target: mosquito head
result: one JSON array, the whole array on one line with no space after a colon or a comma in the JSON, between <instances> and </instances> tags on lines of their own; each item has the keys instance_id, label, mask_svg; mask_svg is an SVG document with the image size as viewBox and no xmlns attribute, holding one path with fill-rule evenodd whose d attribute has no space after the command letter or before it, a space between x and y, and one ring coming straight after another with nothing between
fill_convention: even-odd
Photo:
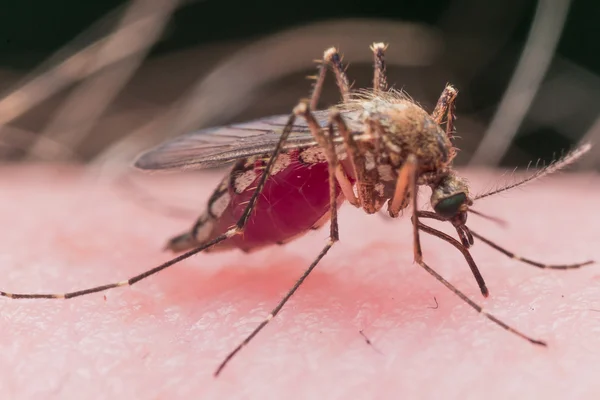
<instances>
[{"instance_id":1,"label":"mosquito head","mask_svg":"<svg viewBox=\"0 0 600 400\"><path fill-rule=\"evenodd\" d=\"M468 207L474 203L469 196L469 191L467 183L453 174L449 174L432 187L431 204L435 212L442 217L451 222L455 226L462 226L466 223Z\"/></svg>"}]
</instances>

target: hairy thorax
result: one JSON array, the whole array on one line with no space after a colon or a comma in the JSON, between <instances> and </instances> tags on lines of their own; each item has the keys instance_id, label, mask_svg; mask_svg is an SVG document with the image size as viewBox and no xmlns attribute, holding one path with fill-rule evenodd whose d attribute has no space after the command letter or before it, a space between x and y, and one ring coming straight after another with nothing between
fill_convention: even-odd
<instances>
[{"instance_id":1,"label":"hairy thorax","mask_svg":"<svg viewBox=\"0 0 600 400\"><path fill-rule=\"evenodd\" d=\"M445 176L455 155L455 151L448 136L426 111L400 92L390 92L385 96L360 98L344 106L345 110L357 112L357 117L351 126L359 152L364 161L366 176L360 177L357 189L362 196L371 199L371 204L363 208L370 213L378 211L393 194L400 169L411 153L418 158L418 185L431 184ZM342 155L344 167L353 178L357 178L354 169Z\"/></svg>"}]
</instances>

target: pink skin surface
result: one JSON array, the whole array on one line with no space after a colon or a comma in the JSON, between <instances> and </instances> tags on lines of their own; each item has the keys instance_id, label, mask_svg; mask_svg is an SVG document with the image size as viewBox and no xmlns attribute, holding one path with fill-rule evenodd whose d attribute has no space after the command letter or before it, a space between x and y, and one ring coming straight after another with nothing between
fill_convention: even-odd
<instances>
[{"instance_id":1,"label":"pink skin surface","mask_svg":"<svg viewBox=\"0 0 600 400\"><path fill-rule=\"evenodd\" d=\"M407 216L396 221L366 215L346 204L340 211L340 241L272 323L230 363L217 380L211 375L224 356L256 327L300 275L327 240L327 226L287 245L271 247L249 255L236 251L197 256L133 286L69 300L0 300L0 399L249 399L451 398L496 399L517 398L596 399L600 397L600 267L597 263L576 271L543 271L510 259L479 242L471 250L490 289L490 298L483 299L463 257L449 244L422 234L426 262L491 312L526 333L549 342L549 348L536 347L487 321L412 262L411 225ZM84 178L79 170L33 167L3 167L0 182L0 220L2 224L0 247L0 289L17 292L65 291L122 280L167 260L171 255L160 251L168 238L193 224L193 220L169 218L128 199L119 190ZM477 203L476 209L508 220L507 229L472 215L468 224L473 230L527 257L557 264L600 259L599 232L600 179L593 175L562 174ZM144 178L143 184L164 200L185 197L199 210L220 178L214 173L195 175L158 175ZM499 173L464 171L475 194L502 182ZM370 346L360 334L369 336Z\"/></svg>"}]
</instances>

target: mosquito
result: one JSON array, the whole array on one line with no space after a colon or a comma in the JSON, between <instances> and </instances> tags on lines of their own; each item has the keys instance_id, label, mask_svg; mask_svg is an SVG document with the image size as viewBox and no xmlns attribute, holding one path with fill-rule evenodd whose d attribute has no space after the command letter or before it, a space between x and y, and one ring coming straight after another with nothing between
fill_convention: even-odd
<instances>
[{"instance_id":1,"label":"mosquito","mask_svg":"<svg viewBox=\"0 0 600 400\"><path fill-rule=\"evenodd\" d=\"M545 342L530 337L490 314L446 280L424 261L419 232L430 234L449 243L462 253L484 297L490 293L469 249L477 239L511 258L539 268L573 270L593 261L564 265L548 265L521 257L475 232L466 226L468 213L486 217L472 208L474 201L520 186L556 171L575 161L591 148L585 144L520 181L477 196L471 196L467 183L451 168L457 151L453 139L457 90L450 84L446 85L434 109L430 114L404 93L388 87L384 54L388 45L375 42L371 47L374 59L373 89L352 91L337 48L327 48L319 66L310 98L299 102L291 114L263 118L249 122L201 130L170 140L143 154L136 160L135 167L144 170L184 170L233 165L208 200L206 209L189 230L168 240L167 249L182 254L158 266L123 281L61 294L20 294L0 292L2 296L17 299L30 298L67 299L134 284L200 252L238 249L247 252L275 244L284 244L329 222L329 238L310 265L263 321L236 347L223 360L214 373L217 377L231 359L257 335L281 310L339 238L337 210L346 201L369 214L374 214L386 207L391 218L398 218L410 205L413 237L414 261L476 311L504 329L536 345L546 346ZM343 101L328 110L315 111L328 69L333 71ZM417 194L422 185L431 187L430 203L434 212L417 209ZM422 219L431 219L450 223L456 231L459 240L424 223Z\"/></svg>"}]
</instances>

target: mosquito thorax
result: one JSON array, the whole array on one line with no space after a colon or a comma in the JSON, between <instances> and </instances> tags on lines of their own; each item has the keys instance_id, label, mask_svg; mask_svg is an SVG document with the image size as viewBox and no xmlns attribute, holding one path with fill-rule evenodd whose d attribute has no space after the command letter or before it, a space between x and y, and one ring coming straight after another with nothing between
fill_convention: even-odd
<instances>
[{"instance_id":1,"label":"mosquito thorax","mask_svg":"<svg viewBox=\"0 0 600 400\"><path fill-rule=\"evenodd\" d=\"M448 136L424 109L400 92L390 91L383 95L374 98L364 103L363 120L369 133L375 138L381 140L382 147L392 167L399 169L409 154L415 154L418 158L421 172L433 172L445 170L452 160L454 156L453 146Z\"/></svg>"}]
</instances>

